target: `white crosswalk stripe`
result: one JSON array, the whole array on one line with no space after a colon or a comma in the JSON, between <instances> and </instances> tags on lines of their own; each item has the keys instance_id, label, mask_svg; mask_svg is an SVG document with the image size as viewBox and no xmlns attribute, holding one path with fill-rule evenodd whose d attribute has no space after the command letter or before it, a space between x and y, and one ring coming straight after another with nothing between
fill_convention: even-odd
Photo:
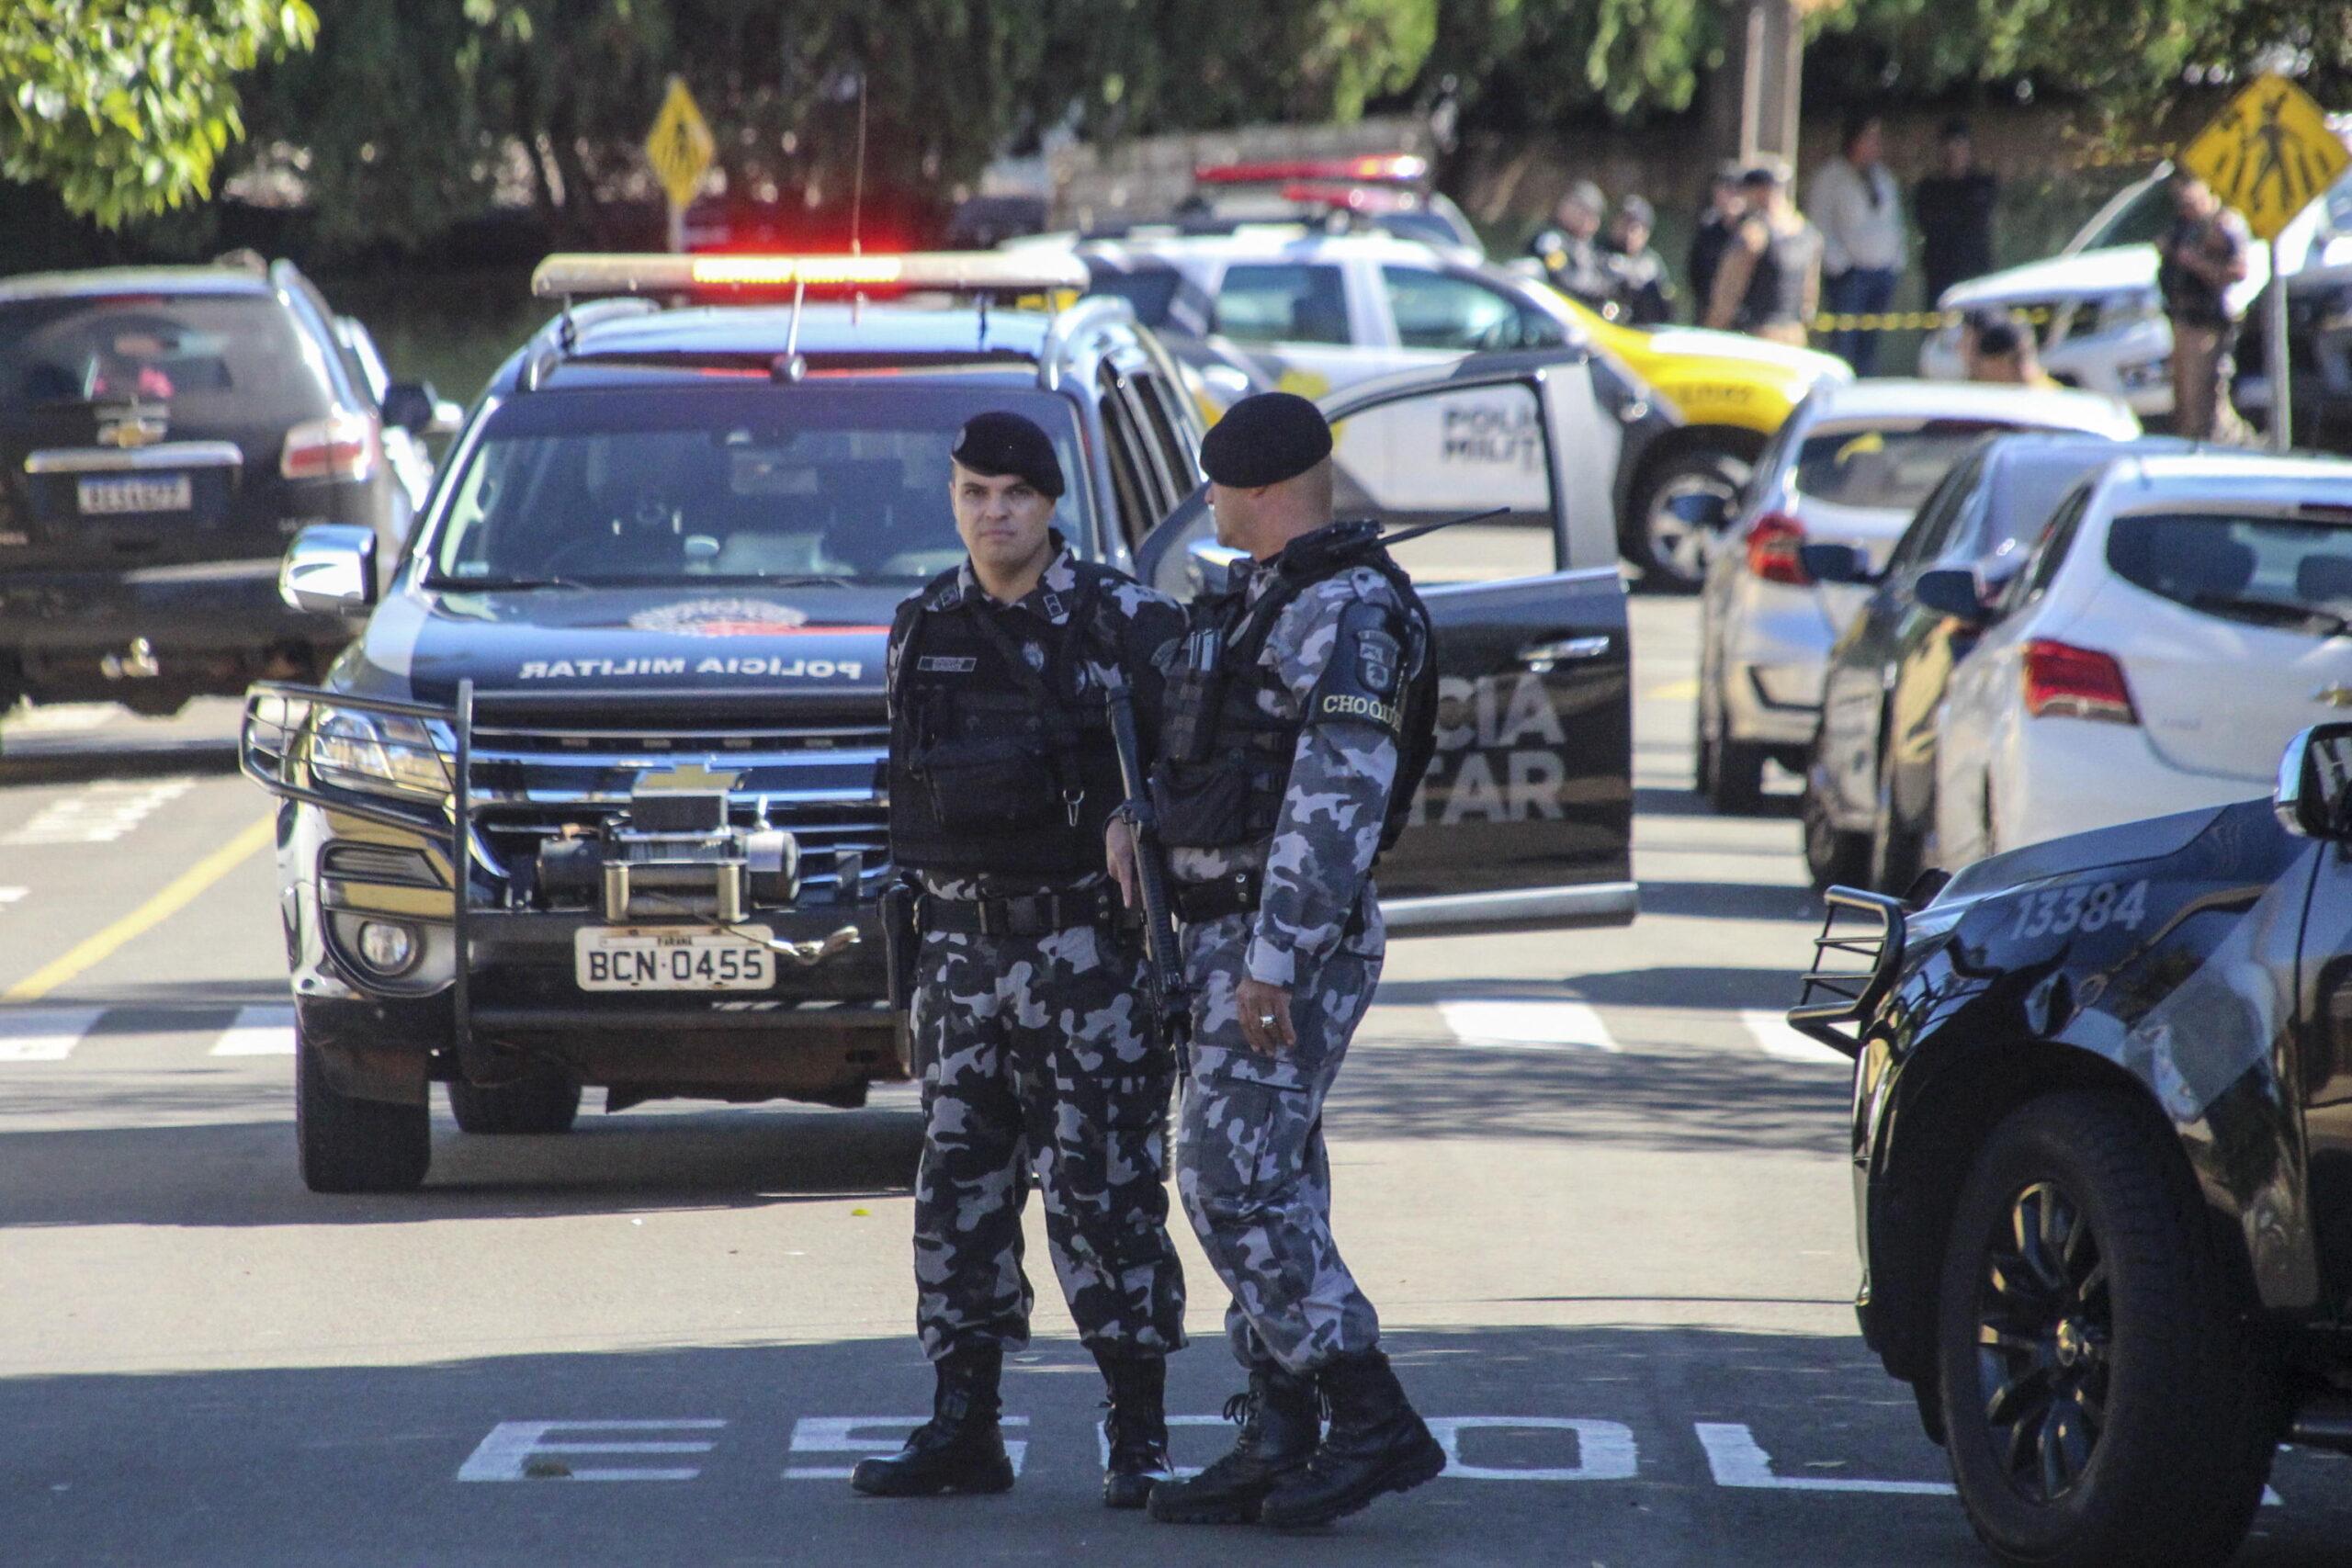
<instances>
[{"instance_id":1,"label":"white crosswalk stripe","mask_svg":"<svg viewBox=\"0 0 2352 1568\"><path fill-rule=\"evenodd\" d=\"M0 836L0 845L28 847L47 845L107 843L123 837L156 810L193 787L198 780L183 777L149 782L108 781L94 784L77 794L51 802L21 826Z\"/></svg>"},{"instance_id":2,"label":"white crosswalk stripe","mask_svg":"<svg viewBox=\"0 0 2352 1568\"><path fill-rule=\"evenodd\" d=\"M1436 1007L1442 1021L1461 1044L1481 1047L1540 1051L1598 1050L1614 1054L1621 1050L1595 1009L1584 1003L1544 1000L1463 999L1440 1001Z\"/></svg>"},{"instance_id":3,"label":"white crosswalk stripe","mask_svg":"<svg viewBox=\"0 0 2352 1568\"><path fill-rule=\"evenodd\" d=\"M288 1006L258 1006L241 1009L231 1027L221 1033L209 1054L213 1056L292 1055L295 1052L293 1010Z\"/></svg>"},{"instance_id":4,"label":"white crosswalk stripe","mask_svg":"<svg viewBox=\"0 0 2352 1568\"><path fill-rule=\"evenodd\" d=\"M0 1010L0 1062L61 1061L68 1057L106 1010L98 1008L51 1008Z\"/></svg>"},{"instance_id":5,"label":"white crosswalk stripe","mask_svg":"<svg viewBox=\"0 0 2352 1568\"><path fill-rule=\"evenodd\" d=\"M1758 1047L1768 1055L1781 1060L1804 1063L1819 1063L1850 1066L1849 1057L1794 1030L1780 1012L1759 1010L1742 1010L1740 1021Z\"/></svg>"}]
</instances>

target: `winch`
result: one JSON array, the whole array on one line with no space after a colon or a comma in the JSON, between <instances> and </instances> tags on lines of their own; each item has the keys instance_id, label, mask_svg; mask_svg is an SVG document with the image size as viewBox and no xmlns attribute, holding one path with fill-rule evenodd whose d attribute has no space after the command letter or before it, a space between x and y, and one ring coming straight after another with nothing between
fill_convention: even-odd
<instances>
[{"instance_id":1,"label":"winch","mask_svg":"<svg viewBox=\"0 0 2352 1568\"><path fill-rule=\"evenodd\" d=\"M537 891L546 904L596 906L608 924L629 924L669 919L697 919L727 924L743 922L755 908L789 907L799 899L800 848L793 833L769 826L763 801L750 829L730 825L729 779L694 770L639 775L627 807L594 829L573 829L542 845L537 861ZM846 883L853 886L857 870L844 866Z\"/></svg>"}]
</instances>

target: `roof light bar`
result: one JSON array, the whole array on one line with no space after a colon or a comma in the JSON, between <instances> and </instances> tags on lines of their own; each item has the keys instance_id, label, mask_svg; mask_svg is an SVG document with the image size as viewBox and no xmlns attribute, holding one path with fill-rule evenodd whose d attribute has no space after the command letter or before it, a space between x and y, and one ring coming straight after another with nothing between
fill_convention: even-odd
<instances>
[{"instance_id":1,"label":"roof light bar","mask_svg":"<svg viewBox=\"0 0 2352 1568\"><path fill-rule=\"evenodd\" d=\"M1069 253L1027 251L912 253L855 255L557 254L543 259L533 275L532 292L541 298L684 294L736 290L763 291L871 288L950 291L1043 292L1086 289L1091 282L1084 263Z\"/></svg>"},{"instance_id":2,"label":"roof light bar","mask_svg":"<svg viewBox=\"0 0 2352 1568\"><path fill-rule=\"evenodd\" d=\"M1412 153L1366 155L1344 158L1255 162L1198 167L1193 175L1197 185L1250 185L1280 184L1300 181L1330 181L1364 184L1418 184L1430 175L1429 160Z\"/></svg>"}]
</instances>

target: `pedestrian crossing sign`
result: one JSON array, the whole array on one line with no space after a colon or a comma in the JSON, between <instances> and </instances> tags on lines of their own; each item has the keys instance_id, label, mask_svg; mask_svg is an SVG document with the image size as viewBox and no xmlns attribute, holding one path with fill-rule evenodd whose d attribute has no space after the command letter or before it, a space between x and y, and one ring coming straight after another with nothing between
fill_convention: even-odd
<instances>
[{"instance_id":1,"label":"pedestrian crossing sign","mask_svg":"<svg viewBox=\"0 0 2352 1568\"><path fill-rule=\"evenodd\" d=\"M2331 186L2352 160L2341 140L2328 127L2324 111L2306 93L2282 76L2267 73L2248 86L2178 154L2178 164L2205 182L2225 205L2240 212L2257 239L2273 240L2297 214Z\"/></svg>"},{"instance_id":2,"label":"pedestrian crossing sign","mask_svg":"<svg viewBox=\"0 0 2352 1568\"><path fill-rule=\"evenodd\" d=\"M673 206L682 209L691 202L716 152L714 137L693 96L681 77L672 76L666 95L644 145L650 162Z\"/></svg>"}]
</instances>

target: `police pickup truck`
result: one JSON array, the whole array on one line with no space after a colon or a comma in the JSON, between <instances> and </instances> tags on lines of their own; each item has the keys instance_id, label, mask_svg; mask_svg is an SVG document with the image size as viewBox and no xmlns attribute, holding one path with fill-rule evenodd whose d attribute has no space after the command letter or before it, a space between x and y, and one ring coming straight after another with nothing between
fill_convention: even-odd
<instances>
[{"instance_id":1,"label":"police pickup truck","mask_svg":"<svg viewBox=\"0 0 2352 1568\"><path fill-rule=\"evenodd\" d=\"M1200 425L1166 353L1121 299L1072 299L1087 275L1068 254L550 257L534 282L563 311L503 366L465 421L421 523L379 581L373 534L346 526L306 530L285 557L281 590L305 609L371 617L321 687L262 684L248 694L244 770L278 795L281 908L296 1005L299 1156L315 1190L394 1190L421 1183L430 1164L429 1084L444 1080L461 1131L557 1134L572 1124L584 1086L603 1086L608 1111L662 1096L858 1105L871 1082L910 1076L899 1018L888 1009L880 897L894 881L886 830L884 649L894 605L962 557L947 501L953 435L977 412L1015 409L1050 432L1071 483L1054 521L1076 549L1186 592L1220 564L1195 464ZM1404 547L1442 638L1441 743L1406 836L1382 869L1389 923L1405 930L1631 919L1628 640L1608 498L1617 455L1580 347L1475 360L1354 388L1330 402L1370 509L1396 525L1427 520L1436 497L1385 463L1383 432L1464 411L1464 436L1496 446L1497 495L1457 484L1443 507L1507 514Z\"/></svg>"}]
</instances>

